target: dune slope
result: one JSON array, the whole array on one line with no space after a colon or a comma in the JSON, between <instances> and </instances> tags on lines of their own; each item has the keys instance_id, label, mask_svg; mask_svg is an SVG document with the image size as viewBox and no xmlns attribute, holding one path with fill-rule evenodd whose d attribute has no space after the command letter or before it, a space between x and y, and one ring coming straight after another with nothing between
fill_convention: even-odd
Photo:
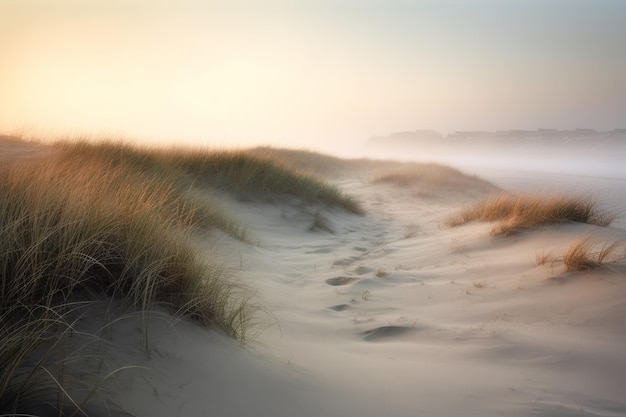
<instances>
[{"instance_id":1,"label":"dune slope","mask_svg":"<svg viewBox=\"0 0 626 417\"><path fill-rule=\"evenodd\" d=\"M622 352L626 331L622 318L626 310L626 285L620 249L601 269L582 272L567 271L561 256L578 236L593 235L603 242L626 237L623 229L576 223L545 225L510 236L492 236L490 223L472 223L454 228L445 227L446 218L485 193L484 189L424 188L417 184L406 186L343 175L334 183L347 193L358 195L367 215L358 216L327 207L297 203L246 202L226 197L221 202L248 225L256 245L245 244L223 235L219 244L226 263L238 269L242 280L258 288L258 298L267 309L266 328L246 352L224 344L220 354L212 343L183 342L192 332L181 331L177 336L164 337L164 343L182 343L151 363L154 370L165 368L160 377L136 386L118 400L139 414L160 415L161 405L185 411L179 415L191 415L199 410L216 410L217 415L256 415L429 416L529 416L618 416L626 413L625 390L626 361ZM216 373L214 365L230 361L247 366L229 366ZM537 258L543 253L552 255L551 261L538 265ZM328 227L324 230L310 228L319 218ZM211 395L209 400L198 393L217 391L220 395ZM212 357L198 367L197 357ZM193 379L184 377L193 369Z\"/></svg>"},{"instance_id":2,"label":"dune slope","mask_svg":"<svg viewBox=\"0 0 626 417\"><path fill-rule=\"evenodd\" d=\"M263 307L251 329L254 342L245 347L221 333L172 315L166 310L154 309L148 314L126 314L111 324L92 347L106 350L104 364L107 369L122 369L103 384L100 400L93 404L92 415L183 416L381 416L621 416L626 414L626 359L622 350L626 340L626 270L623 247L619 245L597 269L569 270L563 259L570 245L582 237L591 236L599 245L626 240L625 228L571 222L543 224L508 235L492 235L493 222L471 222L451 228L445 220L498 188L476 178L463 176L455 170L438 170L434 181L413 177L426 167L369 161L357 170L341 170L341 161L317 156L307 169L311 173L322 160L331 184L347 196L356 196L362 215L319 200L286 195L270 199L230 193L223 188L211 194L227 214L233 215L247 232L244 240L220 227L192 234L191 243L201 256L217 259L246 286L256 289L254 303ZM95 314L81 320L82 329L102 328L102 317ZM151 326L147 341L141 331L147 320ZM440 178L442 171L453 177Z\"/></svg>"}]
</instances>

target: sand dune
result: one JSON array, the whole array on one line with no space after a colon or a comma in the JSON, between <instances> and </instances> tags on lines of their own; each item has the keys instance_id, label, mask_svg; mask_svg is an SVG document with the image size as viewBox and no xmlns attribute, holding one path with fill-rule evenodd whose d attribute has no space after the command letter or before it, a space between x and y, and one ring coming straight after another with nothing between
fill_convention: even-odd
<instances>
[{"instance_id":1,"label":"sand dune","mask_svg":"<svg viewBox=\"0 0 626 417\"><path fill-rule=\"evenodd\" d=\"M140 318L131 315L114 325L108 337L117 348L109 359L111 366L133 364L142 366L119 374L107 388L110 411L96 407L102 414L147 416L417 416L626 416L626 322L626 270L622 248L601 269L568 273L560 258L569 245L579 236L593 236L601 242L626 238L624 228L572 223L545 225L508 236L492 236L491 224L474 222L452 228L445 226L446 217L491 191L483 185L451 187L375 182L361 172L357 175L343 174L330 181L362 203L365 215L289 198L272 201L242 199L220 192L220 204L248 228L249 243L217 230L194 236L198 249L215 254L246 284L256 289L255 302L262 306L255 341L246 347L213 330L154 312L149 358L138 346ZM540 253L553 253L551 261L537 265Z\"/></svg>"},{"instance_id":2,"label":"sand dune","mask_svg":"<svg viewBox=\"0 0 626 417\"><path fill-rule=\"evenodd\" d=\"M246 245L223 235L218 248L246 281L257 288L259 298L270 314L269 325L246 352L224 342L223 352L208 360L206 374L197 376L182 392L211 392L216 381L227 392L220 396L168 394L169 399L156 399L151 389L144 388L145 396L126 395L129 404L135 404L135 412L166 416L159 404L179 404L179 415L193 415L201 410L217 410L216 415L256 415L429 416L529 416L570 416L574 415L617 416L626 414L626 362L623 353L626 331L622 318L626 311L624 269L621 263L611 263L607 268L583 273L568 273L558 261L537 267L536 254L541 251L560 253L579 235L592 234L612 239L624 236L624 230L577 224L551 225L509 237L492 237L489 224L472 224L452 229L442 226L445 217L468 201L467 192L433 191L426 198L391 185L373 184L359 180L342 180L339 186L363 200L367 213L364 217L322 209L333 233L308 231L317 209L309 206L223 201L248 226L258 245ZM174 340L183 345L170 351L197 373L194 355L188 360L186 332L181 332ZM214 371L212 364L235 359L253 365ZM165 375L150 385L159 391L168 389L158 385L168 379ZM155 370L162 366L159 358L150 363ZM223 375L235 379L228 385Z\"/></svg>"}]
</instances>

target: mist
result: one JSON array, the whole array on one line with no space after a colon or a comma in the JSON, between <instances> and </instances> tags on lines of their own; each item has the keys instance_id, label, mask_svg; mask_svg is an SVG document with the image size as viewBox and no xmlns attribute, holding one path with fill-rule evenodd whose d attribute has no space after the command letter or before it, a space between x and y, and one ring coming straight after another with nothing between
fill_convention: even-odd
<instances>
[{"instance_id":1,"label":"mist","mask_svg":"<svg viewBox=\"0 0 626 417\"><path fill-rule=\"evenodd\" d=\"M194 0L149 2L97 1L92 2L26 0L0 2L0 134L52 138L80 137L121 139L149 145L230 148L269 146L312 150L344 157L388 158L449 164L482 175L509 170L625 179L624 128L626 53L622 40L626 38L626 4L614 1L514 1L495 4L491 2L415 1L366 2L353 1L273 3L271 7L245 0L224 3ZM408 133L408 144L402 145L401 135Z\"/></svg>"},{"instance_id":2,"label":"mist","mask_svg":"<svg viewBox=\"0 0 626 417\"><path fill-rule=\"evenodd\" d=\"M3 239L0 259L3 296L1 359L12 380L0 385L0 412L34 413L16 408L33 400L46 411L125 415L334 416L626 416L626 262L626 0L0 0L0 183ZM307 150L341 157L436 163L452 167L381 161L346 161L308 153L252 149L240 153L212 152L258 146ZM139 147L64 143L54 148L49 142L74 138L129 142ZM203 152L178 152L189 146Z\"/></svg>"}]
</instances>

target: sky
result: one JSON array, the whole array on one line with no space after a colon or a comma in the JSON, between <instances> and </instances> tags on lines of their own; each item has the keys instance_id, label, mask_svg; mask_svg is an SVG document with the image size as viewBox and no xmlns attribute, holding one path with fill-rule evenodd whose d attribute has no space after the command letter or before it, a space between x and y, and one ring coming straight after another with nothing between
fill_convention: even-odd
<instances>
[{"instance_id":1,"label":"sky","mask_svg":"<svg viewBox=\"0 0 626 417\"><path fill-rule=\"evenodd\" d=\"M418 129L433 129L445 134L460 130L479 130L589 127L604 130L626 127L626 0L289 0L0 0L0 133L31 132L54 135L122 136L155 142L175 143L189 142L217 146L267 144L314 148L355 144L371 136Z\"/></svg>"}]
</instances>

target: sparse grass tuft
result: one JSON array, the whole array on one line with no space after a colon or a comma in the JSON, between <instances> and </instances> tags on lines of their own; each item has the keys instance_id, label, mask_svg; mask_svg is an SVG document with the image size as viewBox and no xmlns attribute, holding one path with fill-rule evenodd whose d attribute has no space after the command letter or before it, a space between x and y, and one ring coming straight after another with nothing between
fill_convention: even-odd
<instances>
[{"instance_id":1,"label":"sparse grass tuft","mask_svg":"<svg viewBox=\"0 0 626 417\"><path fill-rule=\"evenodd\" d=\"M447 220L447 225L453 227L475 220L484 221L499 221L491 231L495 234L508 234L523 228L532 228L542 224L561 223L571 221L606 226L612 221L613 217L599 212L594 202L588 198L559 195L545 197L537 195L522 194L518 195L505 193L490 197L462 210Z\"/></svg>"},{"instance_id":2,"label":"sparse grass tuft","mask_svg":"<svg viewBox=\"0 0 626 417\"><path fill-rule=\"evenodd\" d=\"M554 260L552 255L551 253L547 253L542 251L543 252L536 252L535 257L535 264L538 266L544 265Z\"/></svg>"},{"instance_id":3,"label":"sparse grass tuft","mask_svg":"<svg viewBox=\"0 0 626 417\"><path fill-rule=\"evenodd\" d=\"M563 261L568 271L585 271L600 268L617 249L622 246L622 242L616 241L610 244L603 244L598 250L594 251L600 245L589 237L585 237L577 240L568 247L563 256Z\"/></svg>"}]
</instances>

